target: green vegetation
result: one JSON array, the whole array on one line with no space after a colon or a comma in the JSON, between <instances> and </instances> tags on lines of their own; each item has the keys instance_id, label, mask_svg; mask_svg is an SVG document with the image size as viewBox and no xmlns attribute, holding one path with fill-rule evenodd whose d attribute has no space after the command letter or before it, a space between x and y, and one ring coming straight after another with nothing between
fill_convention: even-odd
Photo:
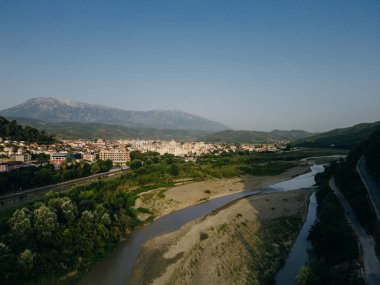
<instances>
[{"instance_id":1,"label":"green vegetation","mask_svg":"<svg viewBox=\"0 0 380 285\"><path fill-rule=\"evenodd\" d=\"M59 279L71 275L75 276L79 272L88 270L92 264L112 250L125 235L125 233L140 224L136 217L138 212L132 208L133 201L130 194L117 189L122 180L100 181L87 186L78 187L67 193L48 193L42 200L1 216L0 223L0 284L23 284L27 283L40 284L46 284L59 283Z\"/></svg>"},{"instance_id":2,"label":"green vegetation","mask_svg":"<svg viewBox=\"0 0 380 285\"><path fill-rule=\"evenodd\" d=\"M375 180L380 181L380 174L379 170L380 160L380 130L378 130L367 139L362 142L350 152L345 161L340 163L336 171L335 178L337 185L353 208L361 224L371 233L373 233L376 226L376 218L374 210L367 191L359 175L356 170L357 163L360 157L364 154L367 160L367 166L372 175ZM380 237L376 238L380 241Z\"/></svg>"},{"instance_id":3,"label":"green vegetation","mask_svg":"<svg viewBox=\"0 0 380 285\"><path fill-rule=\"evenodd\" d=\"M54 166L50 164L45 166L35 167L34 166L18 169L8 172L0 173L0 194L44 186L55 184L66 181L86 177L92 174L107 172L112 168L112 161L109 160L105 161L99 160L91 165L84 162L69 164L65 162L61 164L59 169L55 170Z\"/></svg>"},{"instance_id":4,"label":"green vegetation","mask_svg":"<svg viewBox=\"0 0 380 285\"><path fill-rule=\"evenodd\" d=\"M377 182L380 186L380 166L379 168L380 162L380 130L375 132L374 132L364 144L365 144L364 155L365 153L367 167L372 176Z\"/></svg>"},{"instance_id":5,"label":"green vegetation","mask_svg":"<svg viewBox=\"0 0 380 285\"><path fill-rule=\"evenodd\" d=\"M352 127L337 129L310 137L303 139L301 139L294 143L295 146L310 147L329 147L347 149L352 149L362 141L364 140L374 132L380 128L380 121L372 123L364 123L353 126Z\"/></svg>"},{"instance_id":6,"label":"green vegetation","mask_svg":"<svg viewBox=\"0 0 380 285\"><path fill-rule=\"evenodd\" d=\"M254 248L249 249L252 255L252 262L249 263L250 271L246 285L247 284L274 284L276 273L282 266L292 246L292 242L288 241L294 241L302 224L302 218L299 214L292 216L284 216L262 222L260 229L257 233L257 237Z\"/></svg>"},{"instance_id":7,"label":"green vegetation","mask_svg":"<svg viewBox=\"0 0 380 285\"><path fill-rule=\"evenodd\" d=\"M199 140L210 132L205 131L189 130L159 129L149 128L132 128L119 125L113 125L97 123L64 122L49 122L49 123L38 120L22 118L14 118L21 124L25 126L31 126L39 130L45 130L51 133L55 133L61 139L95 139L99 138L108 139L117 139L122 138L168 140L173 139L183 141Z\"/></svg>"},{"instance_id":8,"label":"green vegetation","mask_svg":"<svg viewBox=\"0 0 380 285\"><path fill-rule=\"evenodd\" d=\"M325 172L316 176L316 181L319 189L317 193L318 205L318 221L311 230L309 237L314 247L315 255L310 261L300 272L297 279L298 285L337 284L365 284L364 279L359 277L358 252L357 244L351 228L347 224L343 210L339 202L329 188L328 181L334 175L336 183L338 187L352 207L359 221L366 230L374 235L378 253L379 252L380 236L379 225L376 219L375 213L367 192L356 170L356 166L359 159L363 154L366 156L368 169L376 180L380 181L379 169L380 157L380 130L377 130L365 140L357 144L348 155L345 161L342 160L338 163L331 163ZM348 142L351 137L351 143L355 140L360 139L368 131L378 127L379 123L368 125L359 125L354 127L354 132L346 132ZM354 138L355 134L359 137Z\"/></svg>"},{"instance_id":9,"label":"green vegetation","mask_svg":"<svg viewBox=\"0 0 380 285\"><path fill-rule=\"evenodd\" d=\"M44 131L39 132L37 129L28 126L24 127L17 124L16 120L9 121L3 117L0 116L0 138L7 138L12 140L23 141L30 142L28 143L35 142L41 144L50 144L55 142L54 136L48 134Z\"/></svg>"},{"instance_id":10,"label":"green vegetation","mask_svg":"<svg viewBox=\"0 0 380 285\"><path fill-rule=\"evenodd\" d=\"M209 142L239 143L255 143L253 144L267 143L285 140L291 141L308 137L313 135L313 133L308 132L300 130L284 131L278 130L274 130L270 132L250 131L242 131L227 130L213 133L212 133L202 138L202 140Z\"/></svg>"},{"instance_id":11,"label":"green vegetation","mask_svg":"<svg viewBox=\"0 0 380 285\"><path fill-rule=\"evenodd\" d=\"M314 254L311 260L302 268L297 277L297 285L311 285L334 284L340 285L353 284L365 284L363 279L359 275L360 266L358 264L359 251L355 237L351 228L347 223L344 211L339 201L332 192L328 185L328 182L337 166L326 168L325 172L316 175L316 182L318 186L318 190L316 195L318 203L317 213L318 219L310 232L308 237L311 241L313 246Z\"/></svg>"},{"instance_id":12,"label":"green vegetation","mask_svg":"<svg viewBox=\"0 0 380 285\"><path fill-rule=\"evenodd\" d=\"M3 211L0 217L0 284L37 284L66 283L70 280L69 276L77 276L82 272L90 269L95 262L110 252L126 234L143 223L137 219L139 213L151 214L150 209L134 208L136 197L140 193L154 189L162 189L159 195L164 195L166 188L172 186L178 181L183 181L187 179L198 180L216 177L230 177L247 173L247 166L255 169L259 175L276 174L294 165L291 161L316 154L311 150L302 150L301 152L277 153L251 153L247 152L231 153L222 153L218 156L206 155L199 158L197 162L185 162L183 158L166 155L161 156L154 152L142 153L136 152L132 153L132 163L140 161L137 166L118 177L102 181L98 181L86 186L78 186L67 192L54 193L50 192L39 201L25 205L21 208ZM262 261L255 270L260 273L260 280L270 280L286 256L290 246L287 242L292 235L296 235L301 221L300 217L275 219L262 229L259 236L267 250L275 240L285 242L274 250L260 251L258 257ZM263 263L271 269L267 271L260 270ZM317 153L324 153L321 149ZM152 221L152 217L145 220Z\"/></svg>"},{"instance_id":13,"label":"green vegetation","mask_svg":"<svg viewBox=\"0 0 380 285\"><path fill-rule=\"evenodd\" d=\"M186 130L170 129L138 128L131 128L119 125L110 125L98 123L61 122L43 122L39 120L23 118L14 118L23 125L31 126L40 130L44 129L49 132L58 134L61 139L73 139L84 138L91 139L101 137L105 139L113 139L122 137L126 138L168 140L173 139L182 141L197 140L211 142L240 143L267 143L284 140L289 140L291 141L305 138L314 134L302 130L285 131L276 130L269 132L247 131L236 131L230 130L213 133L209 131Z\"/></svg>"},{"instance_id":14,"label":"green vegetation","mask_svg":"<svg viewBox=\"0 0 380 285\"><path fill-rule=\"evenodd\" d=\"M347 224L343 209L337 199L333 194L328 185L329 179L334 175L336 183L339 188L353 209L359 221L369 232L373 234L376 242L378 252L379 252L380 236L379 225L377 221L373 207L369 200L368 193L363 184L356 170L356 166L360 157L364 154L367 159L367 165L374 178L380 182L380 175L378 166L380 162L380 130L374 132L371 136L358 144L348 155L345 161L341 160L338 164L332 162L325 172L317 175L316 180L318 187L317 197L318 203L318 221L313 227L309 236L314 248L315 255L303 268L300 272L297 278L297 284L301 285L334 284L365 284L363 278L359 277L358 252L357 244L351 228ZM360 132L367 126L359 125L355 129ZM380 125L374 123L371 127Z\"/></svg>"},{"instance_id":15,"label":"green vegetation","mask_svg":"<svg viewBox=\"0 0 380 285\"><path fill-rule=\"evenodd\" d=\"M335 178L336 183L338 187L347 200L350 204L354 211L360 223L368 230L372 232L371 228L372 228L376 220L376 215L369 197L369 194L356 170L356 164L357 160L353 158L352 154L347 157L346 162L342 162L336 173Z\"/></svg>"}]
</instances>

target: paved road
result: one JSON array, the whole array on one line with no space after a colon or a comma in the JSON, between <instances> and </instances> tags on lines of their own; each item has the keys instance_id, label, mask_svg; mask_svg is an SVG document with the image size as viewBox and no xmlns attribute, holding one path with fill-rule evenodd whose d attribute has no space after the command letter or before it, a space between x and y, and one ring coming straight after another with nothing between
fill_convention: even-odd
<instances>
[{"instance_id":1,"label":"paved road","mask_svg":"<svg viewBox=\"0 0 380 285\"><path fill-rule=\"evenodd\" d=\"M360 243L363 257L365 273L366 283L370 285L380 285L380 264L375 253L373 239L366 232L360 224L356 218L350 205L341 193L336 186L333 177L329 182L330 187L343 206L346 214L347 219L351 224L352 227L355 232Z\"/></svg>"},{"instance_id":2,"label":"paved road","mask_svg":"<svg viewBox=\"0 0 380 285\"><path fill-rule=\"evenodd\" d=\"M372 177L368 172L366 166L366 160L364 156L363 156L358 160L357 167L357 171L359 174L366 188L370 195L369 195L377 216L377 219L380 219L380 191L379 187Z\"/></svg>"},{"instance_id":3,"label":"paved road","mask_svg":"<svg viewBox=\"0 0 380 285\"><path fill-rule=\"evenodd\" d=\"M55 184L26 190L14 193L4 194L6 195L0 195L0 202L3 202L3 206L15 203L18 201L19 197L23 197L32 196L44 193L50 190L64 186L66 186L89 180L96 178L112 175L119 172L124 171L129 169L129 166L128 168L120 169L114 169L108 172L101 173L89 176L82 178L71 180Z\"/></svg>"}]
</instances>

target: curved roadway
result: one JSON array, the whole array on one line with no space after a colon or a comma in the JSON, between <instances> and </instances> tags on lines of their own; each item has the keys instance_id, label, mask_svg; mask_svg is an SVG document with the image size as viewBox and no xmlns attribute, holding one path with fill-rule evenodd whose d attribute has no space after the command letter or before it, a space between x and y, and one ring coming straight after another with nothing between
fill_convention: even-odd
<instances>
[{"instance_id":1,"label":"curved roadway","mask_svg":"<svg viewBox=\"0 0 380 285\"><path fill-rule=\"evenodd\" d=\"M363 156L358 160L357 167L357 171L359 174L366 188L370 195L369 195L378 219L380 219L380 191L379 186L368 172L366 166L366 160L364 156Z\"/></svg>"},{"instance_id":2,"label":"curved roadway","mask_svg":"<svg viewBox=\"0 0 380 285\"><path fill-rule=\"evenodd\" d=\"M360 244L363 257L366 283L370 285L380 285L380 264L377 258L374 248L374 243L372 237L368 235L355 216L353 211L350 205L341 193L336 186L333 178L329 181L329 185L332 190L341 203L345 211L347 219L350 222L351 226L355 232L357 237Z\"/></svg>"}]
</instances>

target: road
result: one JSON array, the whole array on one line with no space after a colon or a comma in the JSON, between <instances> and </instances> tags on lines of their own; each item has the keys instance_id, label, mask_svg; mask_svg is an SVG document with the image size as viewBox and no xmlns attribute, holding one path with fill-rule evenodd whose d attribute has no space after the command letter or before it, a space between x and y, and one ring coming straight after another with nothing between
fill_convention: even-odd
<instances>
[{"instance_id":1,"label":"road","mask_svg":"<svg viewBox=\"0 0 380 285\"><path fill-rule=\"evenodd\" d=\"M0 207L5 206L19 202L20 198L34 197L35 195L39 195L53 189L78 183L93 179L107 176L115 174L129 169L129 167L122 169L112 169L110 172L100 173L82 178L76 179L55 184L26 190L15 193L11 193L3 195L0 195L0 200L1 204Z\"/></svg>"},{"instance_id":2,"label":"road","mask_svg":"<svg viewBox=\"0 0 380 285\"><path fill-rule=\"evenodd\" d=\"M380 191L379 187L372 177L368 172L366 166L366 160L364 156L363 156L358 160L357 167L357 171L359 174L366 188L370 195L371 201L375 210L377 217L378 221L380 218Z\"/></svg>"},{"instance_id":3,"label":"road","mask_svg":"<svg viewBox=\"0 0 380 285\"><path fill-rule=\"evenodd\" d=\"M355 216L353 211L350 205L341 193L336 186L333 178L329 181L329 185L332 190L341 203L345 211L347 219L350 223L352 227L355 232L360 244L363 257L364 266L366 283L370 285L380 285L380 264L377 258L374 248L374 243L372 237L368 235L364 229L360 224Z\"/></svg>"}]
</instances>

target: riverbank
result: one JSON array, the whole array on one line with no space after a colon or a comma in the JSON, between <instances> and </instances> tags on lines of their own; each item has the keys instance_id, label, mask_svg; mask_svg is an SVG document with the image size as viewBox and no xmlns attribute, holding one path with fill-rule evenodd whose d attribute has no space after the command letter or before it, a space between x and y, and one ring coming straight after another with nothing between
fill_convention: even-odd
<instances>
[{"instance_id":1,"label":"riverbank","mask_svg":"<svg viewBox=\"0 0 380 285\"><path fill-rule=\"evenodd\" d=\"M297 235L302 223L302 218L307 208L307 202L312 191L307 189L277 193L259 196L253 196L236 201L209 215L195 220L186 224L178 230L155 238L146 242L138 258L129 283L139 285L156 284L244 284L248 281L253 284L265 284L274 279L275 273L281 266Z\"/></svg>"},{"instance_id":2,"label":"riverbank","mask_svg":"<svg viewBox=\"0 0 380 285\"><path fill-rule=\"evenodd\" d=\"M205 181L189 183L169 188L165 188L155 189L148 192L141 193L136 200L135 208L145 208L150 210L155 219L175 211L212 199L239 192L255 189L287 180L310 171L309 165L305 164L289 169L281 174L272 176L251 176L247 175L239 177L226 179L214 179ZM144 220L152 216L149 214L140 214L139 218Z\"/></svg>"}]
</instances>

